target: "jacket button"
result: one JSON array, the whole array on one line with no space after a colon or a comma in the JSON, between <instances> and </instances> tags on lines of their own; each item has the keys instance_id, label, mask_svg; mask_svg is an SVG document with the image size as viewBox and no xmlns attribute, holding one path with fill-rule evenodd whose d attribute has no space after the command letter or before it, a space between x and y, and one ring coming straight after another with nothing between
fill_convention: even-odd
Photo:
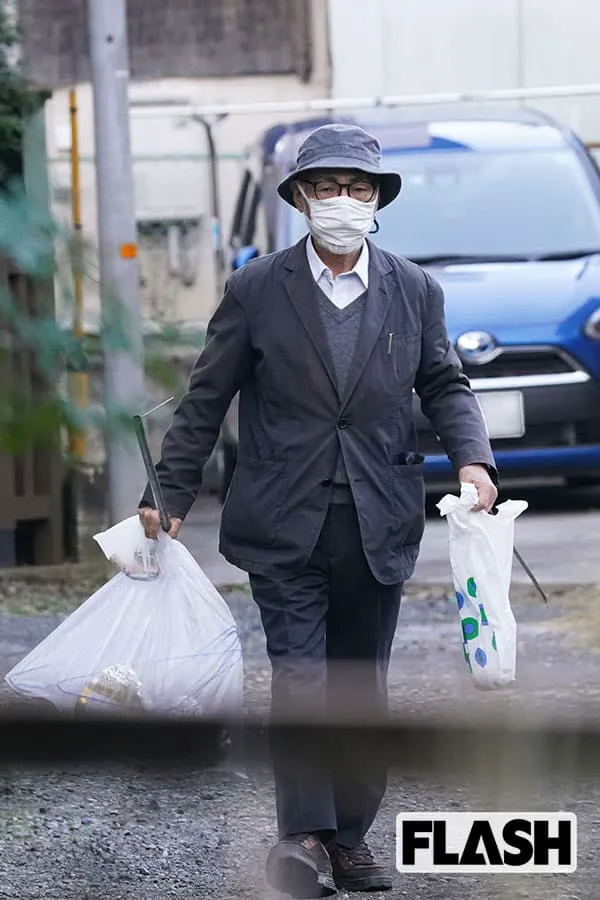
<instances>
[{"instance_id":1,"label":"jacket button","mask_svg":"<svg viewBox=\"0 0 600 900\"><path fill-rule=\"evenodd\" d=\"M333 480L331 479L326 479L321 482L321 486L326 487L328 487L332 485L333 484Z\"/></svg>"},{"instance_id":2,"label":"jacket button","mask_svg":"<svg viewBox=\"0 0 600 900\"><path fill-rule=\"evenodd\" d=\"M338 426L340 429L344 429L348 427L349 423L347 419L345 418L341 418L338 422Z\"/></svg>"}]
</instances>

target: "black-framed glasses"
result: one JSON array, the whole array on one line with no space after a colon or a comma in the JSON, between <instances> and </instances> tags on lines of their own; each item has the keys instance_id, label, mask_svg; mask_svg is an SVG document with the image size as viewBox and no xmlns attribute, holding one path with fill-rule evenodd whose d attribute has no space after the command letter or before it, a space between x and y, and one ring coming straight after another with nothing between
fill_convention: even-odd
<instances>
[{"instance_id":1,"label":"black-framed glasses","mask_svg":"<svg viewBox=\"0 0 600 900\"><path fill-rule=\"evenodd\" d=\"M316 199L323 200L334 198L341 196L344 190L353 199L364 202L370 202L375 198L378 187L377 183L368 179L357 179L348 183L343 183L331 178L324 178L313 181L304 178L303 180L312 186Z\"/></svg>"}]
</instances>

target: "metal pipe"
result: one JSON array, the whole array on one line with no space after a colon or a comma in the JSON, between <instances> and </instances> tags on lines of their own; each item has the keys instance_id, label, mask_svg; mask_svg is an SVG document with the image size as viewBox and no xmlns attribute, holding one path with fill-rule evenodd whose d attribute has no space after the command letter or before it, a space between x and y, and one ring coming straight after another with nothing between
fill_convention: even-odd
<instances>
[{"instance_id":1,"label":"metal pipe","mask_svg":"<svg viewBox=\"0 0 600 900\"><path fill-rule=\"evenodd\" d=\"M211 228L216 271L217 288L216 295L219 300L222 295L225 283L225 262L222 233L222 224L218 176L218 159L212 124L203 116L194 116L192 121L197 121L205 130L209 159L211 214Z\"/></svg>"},{"instance_id":2,"label":"metal pipe","mask_svg":"<svg viewBox=\"0 0 600 900\"><path fill-rule=\"evenodd\" d=\"M218 104L202 106L167 104L161 108L160 103L152 107L137 106L131 109L132 116L143 118L163 117L167 111L172 116L185 119L199 119L207 116L240 114L299 113L347 109L351 110L459 103L564 98L600 95L600 82L580 85L564 85L535 88L516 88L469 92L394 95L385 97L327 98L309 100L264 102L244 104Z\"/></svg>"}]
</instances>

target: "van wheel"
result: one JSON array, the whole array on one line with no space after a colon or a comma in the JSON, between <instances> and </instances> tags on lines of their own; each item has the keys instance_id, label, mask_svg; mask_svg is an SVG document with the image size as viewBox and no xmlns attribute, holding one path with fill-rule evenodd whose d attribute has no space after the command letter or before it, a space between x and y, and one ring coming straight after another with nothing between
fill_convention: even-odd
<instances>
[{"instance_id":1,"label":"van wheel","mask_svg":"<svg viewBox=\"0 0 600 900\"><path fill-rule=\"evenodd\" d=\"M224 504L229 490L236 464L237 457L236 448L229 443L223 443L222 452L222 457L223 469L220 483L219 498L221 505Z\"/></svg>"}]
</instances>

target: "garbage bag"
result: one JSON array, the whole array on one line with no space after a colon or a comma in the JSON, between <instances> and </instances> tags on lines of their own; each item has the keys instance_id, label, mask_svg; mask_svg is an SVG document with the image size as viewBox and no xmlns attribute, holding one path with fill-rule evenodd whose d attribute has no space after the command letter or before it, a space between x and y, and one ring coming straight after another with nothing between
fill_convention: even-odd
<instances>
[{"instance_id":1,"label":"garbage bag","mask_svg":"<svg viewBox=\"0 0 600 900\"><path fill-rule=\"evenodd\" d=\"M108 560L112 562L118 569L133 578L141 580L149 580L160 575L160 567L158 561L158 541L146 538L138 516L133 516L115 525L106 531L94 535L94 539L100 547Z\"/></svg>"},{"instance_id":2,"label":"garbage bag","mask_svg":"<svg viewBox=\"0 0 600 900\"><path fill-rule=\"evenodd\" d=\"M228 606L183 544L163 532L157 541L148 541L137 515L94 537L96 542L121 570L89 598L6 675L7 684L19 694L51 702L59 710L77 714L100 713L238 717L243 697L243 663L239 630Z\"/></svg>"},{"instance_id":3,"label":"garbage bag","mask_svg":"<svg viewBox=\"0 0 600 900\"><path fill-rule=\"evenodd\" d=\"M517 624L510 605L515 520L529 507L526 501L507 501L499 505L495 514L471 511L477 500L477 490L474 485L463 484L460 497L446 494L437 505L441 515L446 518L449 528L449 554L461 628L464 658L474 686L483 690L505 687L515 680L517 655Z\"/></svg>"}]
</instances>

